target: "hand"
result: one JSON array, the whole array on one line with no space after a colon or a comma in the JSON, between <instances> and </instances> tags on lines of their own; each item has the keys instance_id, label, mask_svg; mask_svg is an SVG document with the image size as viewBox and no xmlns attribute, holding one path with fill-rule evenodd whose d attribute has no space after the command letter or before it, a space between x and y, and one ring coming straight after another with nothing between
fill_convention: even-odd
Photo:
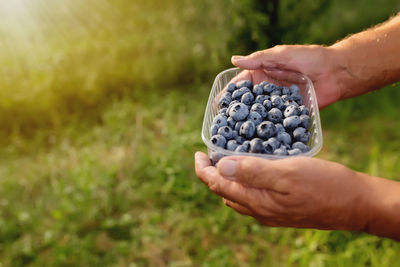
<instances>
[{"instance_id":1,"label":"hand","mask_svg":"<svg viewBox=\"0 0 400 267\"><path fill-rule=\"evenodd\" d=\"M238 67L247 70L241 73L235 80L245 79L249 79L256 83L261 82L266 75L277 79L286 78L285 72L277 70L291 70L303 73L309 77L313 82L315 88L319 106L320 109L341 99L341 91L338 80L340 71L337 65L331 49L316 45L282 45L256 52L248 56L232 56L232 63Z\"/></svg>"},{"instance_id":2,"label":"hand","mask_svg":"<svg viewBox=\"0 0 400 267\"><path fill-rule=\"evenodd\" d=\"M364 177L340 164L313 158L299 157L294 157L278 160L269 160L252 157L227 157L220 160L217 168L211 165L209 158L203 153L197 152L195 156L196 174L213 192L223 197L225 204L241 214L252 216L267 226L278 226L307 228L353 230L364 230L368 220L365 210L366 204L364 200L367 190L365 184Z\"/></svg>"}]
</instances>

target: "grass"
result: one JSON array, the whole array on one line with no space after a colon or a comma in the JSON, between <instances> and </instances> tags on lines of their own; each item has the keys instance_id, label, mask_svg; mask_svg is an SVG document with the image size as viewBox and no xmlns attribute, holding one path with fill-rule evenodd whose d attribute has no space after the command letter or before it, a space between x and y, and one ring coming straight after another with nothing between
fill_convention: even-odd
<instances>
[{"instance_id":1,"label":"grass","mask_svg":"<svg viewBox=\"0 0 400 267\"><path fill-rule=\"evenodd\" d=\"M215 25L226 27L226 21L218 15L226 2L150 1L143 3L120 1L98 1L96 5L89 1L65 1L63 10L50 1L33 0L45 6L28 6L29 10L36 7L35 16L49 15L44 21L53 21L57 18L58 23L41 24L36 20L24 22L11 16L4 19L15 28L1 27L2 41L9 33L17 41L33 38L30 46L35 55L30 54L27 43L9 42L0 58L13 65L3 71L0 82L0 144L0 266L200 266L396 266L400 260L398 242L364 234L335 231L263 227L251 218L238 215L228 208L196 178L193 169L193 153L197 150L206 151L200 137L202 118L212 78L225 64L224 35L214 31ZM391 179L400 179L400 123L397 117L399 110L396 99L400 98L400 86L390 86L383 90L335 104L321 111L325 146L318 157L339 162L357 170ZM17 31L22 26L28 27L24 35ZM208 22L202 20L203 14L211 14Z\"/></svg>"},{"instance_id":2,"label":"grass","mask_svg":"<svg viewBox=\"0 0 400 267\"><path fill-rule=\"evenodd\" d=\"M191 265L249 265L348 266L394 266L400 259L398 254L399 244L389 240L363 234L345 232L270 228L260 226L254 219L237 215L222 204L220 199L209 192L203 184L195 178L193 170L193 151L205 149L199 135L208 86L200 86L191 91L172 91L162 96L151 93L139 104L130 98L115 101L106 108L99 123L78 122L50 135L44 133L35 140L28 140L14 136L13 142L2 151L0 198L1 212L0 231L2 244L0 258L5 266L29 263L36 265L127 265L133 261L139 266L166 265L186 266ZM375 123L381 118L372 114L357 118L335 116L336 110L374 100L381 92L336 104L322 112L325 146L319 157L340 162L358 170L389 178L397 178L400 171L398 155L399 143L387 141L399 138L400 123L384 116L386 123ZM383 110L392 103L375 104L377 109ZM357 111L363 115L369 108L365 106ZM396 93L397 88L388 88L388 93ZM337 125L342 125L344 130L338 130ZM204 101L189 101L192 99L204 99Z\"/></svg>"}]
</instances>

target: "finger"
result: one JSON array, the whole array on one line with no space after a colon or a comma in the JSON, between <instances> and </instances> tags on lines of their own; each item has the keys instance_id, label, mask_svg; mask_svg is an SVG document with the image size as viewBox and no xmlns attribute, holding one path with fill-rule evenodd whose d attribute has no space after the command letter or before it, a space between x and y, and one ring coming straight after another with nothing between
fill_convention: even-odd
<instances>
[{"instance_id":1,"label":"finger","mask_svg":"<svg viewBox=\"0 0 400 267\"><path fill-rule=\"evenodd\" d=\"M202 182L208 186L210 190L219 195L230 200L247 207L252 203L256 203L255 198L259 196L260 194L259 190L257 189L245 187L245 186L239 183L228 180L220 176L216 168L212 166L206 154L198 151L195 155L195 166L196 174Z\"/></svg>"},{"instance_id":2,"label":"finger","mask_svg":"<svg viewBox=\"0 0 400 267\"><path fill-rule=\"evenodd\" d=\"M240 68L245 69L253 70L261 68L285 68L286 64L285 62L288 62L287 57L284 53L284 50L278 47L267 49L262 51L258 51L247 56L234 56L231 58L232 64Z\"/></svg>"},{"instance_id":3,"label":"finger","mask_svg":"<svg viewBox=\"0 0 400 267\"><path fill-rule=\"evenodd\" d=\"M200 179L201 181L207 185L208 185L206 180L202 179L203 175L202 177L201 175L205 168L212 167L213 167L211 161L205 153L201 152L196 152L195 155L195 170L196 174Z\"/></svg>"},{"instance_id":4,"label":"finger","mask_svg":"<svg viewBox=\"0 0 400 267\"><path fill-rule=\"evenodd\" d=\"M265 74L277 81L298 84L303 84L307 83L307 80L301 75L299 73L287 70L267 69L269 70L264 70Z\"/></svg>"},{"instance_id":5,"label":"finger","mask_svg":"<svg viewBox=\"0 0 400 267\"><path fill-rule=\"evenodd\" d=\"M291 164L292 160L290 159L268 160L255 157L238 157L226 157L220 160L218 164L218 171L220 175L226 178L248 186L250 187L266 189L281 193L289 193L289 180L291 176L295 174L296 168Z\"/></svg>"},{"instance_id":6,"label":"finger","mask_svg":"<svg viewBox=\"0 0 400 267\"><path fill-rule=\"evenodd\" d=\"M278 223L274 222L275 221L271 218L275 217L271 214L270 216L266 217L260 216L260 215L241 205L232 201L228 200L224 198L223 200L224 204L233 209L240 214L253 217L263 224L267 226L273 227L282 226Z\"/></svg>"},{"instance_id":7,"label":"finger","mask_svg":"<svg viewBox=\"0 0 400 267\"><path fill-rule=\"evenodd\" d=\"M233 209L237 212L243 215L252 216L256 216L256 214L246 207L225 198L223 198L223 201L225 205Z\"/></svg>"}]
</instances>

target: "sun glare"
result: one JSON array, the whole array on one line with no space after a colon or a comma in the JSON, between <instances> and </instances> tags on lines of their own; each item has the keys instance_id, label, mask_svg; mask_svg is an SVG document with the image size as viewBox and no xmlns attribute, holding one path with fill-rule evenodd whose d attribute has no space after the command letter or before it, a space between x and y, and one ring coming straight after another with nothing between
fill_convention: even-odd
<instances>
[{"instance_id":1,"label":"sun glare","mask_svg":"<svg viewBox=\"0 0 400 267\"><path fill-rule=\"evenodd\" d=\"M6 15L11 16L16 16L22 14L26 11L25 5L25 1L23 0L0 0L0 12Z\"/></svg>"}]
</instances>

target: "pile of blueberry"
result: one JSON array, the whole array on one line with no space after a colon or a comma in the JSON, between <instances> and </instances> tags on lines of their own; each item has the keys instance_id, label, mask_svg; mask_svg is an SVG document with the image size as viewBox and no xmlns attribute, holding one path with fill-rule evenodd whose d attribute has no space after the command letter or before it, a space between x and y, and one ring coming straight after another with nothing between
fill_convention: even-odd
<instances>
[{"instance_id":1,"label":"pile of blueberry","mask_svg":"<svg viewBox=\"0 0 400 267\"><path fill-rule=\"evenodd\" d=\"M218 104L218 114L214 117L212 125L210 129L211 135L211 142L215 145L231 151L269 154L280 155L297 155L309 151L308 143L310 136L308 129L310 125L309 109L302 104L302 98L298 85L292 85L288 87L276 85L265 81L253 86L252 82L248 80L243 80L236 83L230 83L220 97Z\"/></svg>"}]
</instances>

